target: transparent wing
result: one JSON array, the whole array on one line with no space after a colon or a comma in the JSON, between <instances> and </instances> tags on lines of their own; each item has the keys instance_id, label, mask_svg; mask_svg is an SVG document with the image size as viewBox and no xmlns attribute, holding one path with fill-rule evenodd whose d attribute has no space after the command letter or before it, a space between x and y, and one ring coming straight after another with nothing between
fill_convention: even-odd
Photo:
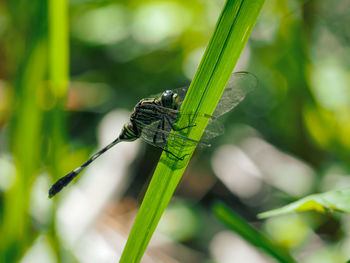
<instances>
[{"instance_id":1,"label":"transparent wing","mask_svg":"<svg viewBox=\"0 0 350 263\"><path fill-rule=\"evenodd\" d=\"M232 110L245 98L246 94L253 90L258 84L258 81L255 75L247 72L234 72L231 76L212 116L209 116L210 120L202 136L201 141L209 141L214 138L223 134L224 132L224 126L220 120L216 119ZM188 88L180 88L173 91L179 92L179 97L182 102L186 94ZM182 115L186 113L181 112Z\"/></svg>"},{"instance_id":2,"label":"transparent wing","mask_svg":"<svg viewBox=\"0 0 350 263\"><path fill-rule=\"evenodd\" d=\"M213 114L216 118L230 111L240 103L245 97L247 93L251 91L257 86L258 82L256 76L250 73L246 72L236 72L231 75L229 80ZM181 87L183 88L174 89L173 91L178 94L179 98L179 105L181 105L185 97L189 87Z\"/></svg>"},{"instance_id":3,"label":"transparent wing","mask_svg":"<svg viewBox=\"0 0 350 263\"><path fill-rule=\"evenodd\" d=\"M153 104L143 104L145 105L140 105L137 109L137 113L135 114L134 119L137 120L138 126L142 127L149 124L153 123L158 120L166 120L171 124L175 123L177 119L180 112L176 110L160 106Z\"/></svg>"},{"instance_id":4,"label":"transparent wing","mask_svg":"<svg viewBox=\"0 0 350 263\"><path fill-rule=\"evenodd\" d=\"M171 135L171 130L175 129L179 130L180 129L186 132L186 127L195 125L192 121L194 114L190 113L182 113L180 114L186 117L182 123L183 127L179 127L176 123L178 115L181 112L154 105L151 107L156 107L158 112L156 117L160 120L155 121L150 124L147 124L143 121L145 116L152 114L155 114L153 109L148 109L142 112L142 119L135 119L136 124L138 128L143 131L141 134L141 136L146 142L155 144L164 147L166 143L168 136L176 137L178 135ZM196 114L196 120L201 122L201 118L210 119L206 129L204 132L200 141L203 147L212 139L223 134L224 132L224 126L220 120L211 116L203 114ZM182 139L186 139L190 140L189 138L183 136L178 138Z\"/></svg>"},{"instance_id":5,"label":"transparent wing","mask_svg":"<svg viewBox=\"0 0 350 263\"><path fill-rule=\"evenodd\" d=\"M238 105L245 97L247 93L251 91L257 86L258 82L256 76L250 73L246 72L234 72L231 76L225 89L212 116L216 118L230 111Z\"/></svg>"},{"instance_id":6,"label":"transparent wing","mask_svg":"<svg viewBox=\"0 0 350 263\"><path fill-rule=\"evenodd\" d=\"M201 138L201 141L206 142L207 142L218 136L222 135L224 132L224 127L223 123L219 120L215 118L211 118Z\"/></svg>"}]
</instances>

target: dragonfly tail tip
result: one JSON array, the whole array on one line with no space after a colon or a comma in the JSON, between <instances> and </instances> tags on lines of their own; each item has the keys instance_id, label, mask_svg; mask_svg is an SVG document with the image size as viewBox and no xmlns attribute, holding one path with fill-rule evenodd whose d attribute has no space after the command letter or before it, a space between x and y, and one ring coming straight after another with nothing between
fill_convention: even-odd
<instances>
[{"instance_id":1,"label":"dragonfly tail tip","mask_svg":"<svg viewBox=\"0 0 350 263\"><path fill-rule=\"evenodd\" d=\"M54 184L53 184L49 190L49 198L51 198L61 191L64 187L74 179L74 178L79 174L74 171L71 172L65 176L61 178Z\"/></svg>"}]
</instances>

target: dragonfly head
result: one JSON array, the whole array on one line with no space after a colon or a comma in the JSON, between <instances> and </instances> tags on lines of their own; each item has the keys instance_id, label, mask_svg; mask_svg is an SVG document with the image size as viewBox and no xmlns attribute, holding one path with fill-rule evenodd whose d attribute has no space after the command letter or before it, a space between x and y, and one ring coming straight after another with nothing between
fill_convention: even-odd
<instances>
[{"instance_id":1,"label":"dragonfly head","mask_svg":"<svg viewBox=\"0 0 350 263\"><path fill-rule=\"evenodd\" d=\"M170 90L167 90L163 92L161 96L161 102L162 106L167 108L176 109L178 108L178 94Z\"/></svg>"}]
</instances>

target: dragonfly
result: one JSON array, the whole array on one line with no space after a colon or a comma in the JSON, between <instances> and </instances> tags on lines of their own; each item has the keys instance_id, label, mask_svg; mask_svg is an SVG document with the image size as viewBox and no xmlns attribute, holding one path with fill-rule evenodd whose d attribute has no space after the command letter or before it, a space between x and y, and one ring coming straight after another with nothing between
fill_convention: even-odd
<instances>
[{"instance_id":1,"label":"dragonfly","mask_svg":"<svg viewBox=\"0 0 350 263\"><path fill-rule=\"evenodd\" d=\"M185 115L190 119L195 114L182 112L180 108L187 92L188 88L181 88L173 90L167 90L158 95L142 99L136 104L128 122L125 123L119 135L116 139L96 153L91 156L87 161L54 183L49 190L49 199L57 194L88 166L100 156L117 144L121 142L129 142L134 141L140 138L147 143L161 149L176 159L183 160L185 156L178 156L168 150L168 146L178 143L182 147L191 147L199 145L204 146L211 146L206 142L223 133L224 129L222 124L217 118L230 111L240 103L245 97L247 93L253 89L257 84L257 78L253 74L246 72L234 72L230 78L221 98L218 103L213 115L201 114L196 113L196 118L208 118L209 122L200 141L195 140L172 132L173 131L182 131L195 126L195 124L189 124L179 128L176 123L180 115Z\"/></svg>"}]
</instances>

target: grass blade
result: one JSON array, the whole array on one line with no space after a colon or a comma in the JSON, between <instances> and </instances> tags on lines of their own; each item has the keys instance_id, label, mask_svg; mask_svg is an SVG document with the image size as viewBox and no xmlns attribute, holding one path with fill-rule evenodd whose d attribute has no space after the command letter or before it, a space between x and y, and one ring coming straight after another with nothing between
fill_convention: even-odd
<instances>
[{"instance_id":1,"label":"grass blade","mask_svg":"<svg viewBox=\"0 0 350 263\"><path fill-rule=\"evenodd\" d=\"M199 112L207 114L212 114L217 104L244 47L261 9L264 0L228 0L225 5L217 23L215 30L189 89L181 109L186 112ZM122 255L119 262L140 262L160 218L169 202L195 148L170 148L169 146L168 150L181 156L186 155L186 158L182 161L174 158L163 152L135 221ZM186 135L193 139L199 139L208 123L203 120L197 123ZM183 124L189 122L181 116L178 122L179 127Z\"/></svg>"},{"instance_id":2,"label":"grass blade","mask_svg":"<svg viewBox=\"0 0 350 263\"><path fill-rule=\"evenodd\" d=\"M49 66L50 86L53 92L56 96L54 97L62 97L66 95L67 89L69 69L69 50L68 17L68 1L60 1L50 0L48 8L49 16Z\"/></svg>"},{"instance_id":3,"label":"grass blade","mask_svg":"<svg viewBox=\"0 0 350 263\"><path fill-rule=\"evenodd\" d=\"M54 178L61 177L64 171L61 165L66 147L66 133L64 108L68 86L69 76L69 46L68 13L68 1L64 0L60 1L48 0L48 32L49 44L48 48L49 62L48 66L49 82L49 88L54 102L48 112L50 118L46 119L46 126L50 127L47 132L48 140L52 148L48 160L48 168ZM62 247L56 234L55 223L55 218L53 214L53 219L50 223L50 235L48 235L49 242L57 258L62 262L61 254Z\"/></svg>"},{"instance_id":4,"label":"grass blade","mask_svg":"<svg viewBox=\"0 0 350 263\"><path fill-rule=\"evenodd\" d=\"M280 262L290 263L295 261L286 249L275 244L264 235L260 232L251 226L236 214L228 208L225 204L221 203L216 203L213 209L214 213L220 221L243 238L248 242L257 247L261 249L273 257Z\"/></svg>"}]
</instances>

